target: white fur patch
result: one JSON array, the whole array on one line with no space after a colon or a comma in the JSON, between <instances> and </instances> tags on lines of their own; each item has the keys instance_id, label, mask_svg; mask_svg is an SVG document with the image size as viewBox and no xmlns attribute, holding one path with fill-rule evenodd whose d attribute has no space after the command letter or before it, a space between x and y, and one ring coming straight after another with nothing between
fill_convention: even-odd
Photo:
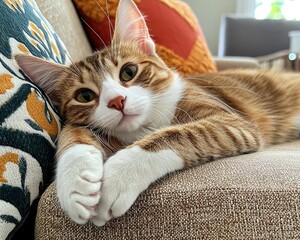
<instances>
[{"instance_id":1,"label":"white fur patch","mask_svg":"<svg viewBox=\"0 0 300 240\"><path fill-rule=\"evenodd\" d=\"M184 164L183 160L172 150L163 150L156 152L149 152L144 150L137 146L126 149L124 149L118 152L113 156L108 159L104 166L103 186L102 186L100 203L96 211L97 216L91 220L96 226L102 226L113 217L118 217L124 214L129 209L141 192L148 188L151 183L169 173L183 168Z\"/></svg>"},{"instance_id":2,"label":"white fur patch","mask_svg":"<svg viewBox=\"0 0 300 240\"><path fill-rule=\"evenodd\" d=\"M183 81L182 80L178 74L174 73L174 78L171 85L170 86L165 92L161 93L156 93L153 97L153 108L150 115L149 122L149 126L154 127L152 128L157 129L165 127L170 125L172 120L173 120L176 109L177 102L181 99L181 95L184 89Z\"/></svg>"},{"instance_id":3,"label":"white fur patch","mask_svg":"<svg viewBox=\"0 0 300 240\"><path fill-rule=\"evenodd\" d=\"M103 172L103 164L102 153L97 149L91 145L77 144L65 151L58 160L57 165L57 173L56 178L58 199L62 208L73 221L80 224L86 223L94 214L95 205L97 205L100 197L99 193L101 185L100 179L101 180Z\"/></svg>"},{"instance_id":4,"label":"white fur patch","mask_svg":"<svg viewBox=\"0 0 300 240\"><path fill-rule=\"evenodd\" d=\"M106 129L111 134L118 137L126 135L127 137L129 132L134 132L139 129L141 125L145 122L151 107L151 93L146 89L139 86L133 86L126 88L121 85L112 79L108 75L103 83L102 92L100 96L100 101L98 106L94 112L91 118L92 125L97 128L98 127ZM109 101L117 97L117 96L121 96L126 97L124 104L123 112L117 110L113 108L109 108L108 105ZM123 113L128 116L123 119Z\"/></svg>"}]
</instances>

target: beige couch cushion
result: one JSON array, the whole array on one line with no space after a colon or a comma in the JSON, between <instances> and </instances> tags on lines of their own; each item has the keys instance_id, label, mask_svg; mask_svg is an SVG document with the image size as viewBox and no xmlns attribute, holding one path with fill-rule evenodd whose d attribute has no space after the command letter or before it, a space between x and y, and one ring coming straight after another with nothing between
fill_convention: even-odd
<instances>
[{"instance_id":1,"label":"beige couch cushion","mask_svg":"<svg viewBox=\"0 0 300 240\"><path fill-rule=\"evenodd\" d=\"M217 68L218 72L219 71L236 68L260 68L259 62L258 62L256 58L246 57L221 57L223 58L214 57L213 60L215 61Z\"/></svg>"},{"instance_id":2,"label":"beige couch cushion","mask_svg":"<svg viewBox=\"0 0 300 240\"><path fill-rule=\"evenodd\" d=\"M45 0L36 0L36 2L44 16L50 23L58 34L65 44L70 54L73 61L77 61L83 58L92 53L92 51L81 24L71 0L51 0L53 1Z\"/></svg>"},{"instance_id":3,"label":"beige couch cushion","mask_svg":"<svg viewBox=\"0 0 300 240\"><path fill-rule=\"evenodd\" d=\"M275 146L260 152L224 159L213 162L191 169L175 173L155 183L141 195L131 209L123 216L112 221L102 228L90 224L84 225L78 225L70 221L61 210L57 202L54 183L46 190L39 203L36 225L36 239L188 239L300 239L300 215L299 211L300 203L300 141L291 143Z\"/></svg>"}]
</instances>

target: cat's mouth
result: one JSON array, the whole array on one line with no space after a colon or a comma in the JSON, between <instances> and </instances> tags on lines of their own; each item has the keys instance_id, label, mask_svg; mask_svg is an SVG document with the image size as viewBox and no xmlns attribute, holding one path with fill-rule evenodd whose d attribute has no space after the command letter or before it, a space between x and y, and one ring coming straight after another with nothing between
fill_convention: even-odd
<instances>
[{"instance_id":1,"label":"cat's mouth","mask_svg":"<svg viewBox=\"0 0 300 240\"><path fill-rule=\"evenodd\" d=\"M117 125L118 127L124 124L132 122L138 115L139 117L139 114L127 114L122 111L122 116L118 124Z\"/></svg>"}]
</instances>

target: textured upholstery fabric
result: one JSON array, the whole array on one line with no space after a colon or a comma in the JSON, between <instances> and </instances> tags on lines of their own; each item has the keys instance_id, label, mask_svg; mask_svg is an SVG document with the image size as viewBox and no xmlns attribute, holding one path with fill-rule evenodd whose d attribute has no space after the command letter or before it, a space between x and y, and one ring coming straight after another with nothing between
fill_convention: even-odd
<instances>
[{"instance_id":1,"label":"textured upholstery fabric","mask_svg":"<svg viewBox=\"0 0 300 240\"><path fill-rule=\"evenodd\" d=\"M0 126L0 239L9 239L23 223L27 216L32 210L31 206L47 185L52 177L57 135L60 131L60 119L43 92L36 86L21 72L14 59L14 55L21 53L51 60L61 64L69 64L67 51L59 37L41 13L33 0L12 1L0 0Z\"/></svg>"},{"instance_id":2,"label":"textured upholstery fabric","mask_svg":"<svg viewBox=\"0 0 300 240\"><path fill-rule=\"evenodd\" d=\"M92 51L81 24L73 5L71 0L54 0L50 1L40 0L35 0L41 11L53 27L63 41L67 48L72 59L75 61L79 60L92 53Z\"/></svg>"},{"instance_id":3,"label":"textured upholstery fabric","mask_svg":"<svg viewBox=\"0 0 300 240\"><path fill-rule=\"evenodd\" d=\"M78 225L70 221L59 208L55 192L55 182L51 185L43 195L40 201L36 223L36 239L43 239L300 239L300 215L299 211L300 203L300 140L292 143L274 146L261 152L224 159L209 163L198 167L173 174L155 183L141 195L133 206L123 217L115 219L102 228L96 227L91 224L83 225Z\"/></svg>"}]
</instances>

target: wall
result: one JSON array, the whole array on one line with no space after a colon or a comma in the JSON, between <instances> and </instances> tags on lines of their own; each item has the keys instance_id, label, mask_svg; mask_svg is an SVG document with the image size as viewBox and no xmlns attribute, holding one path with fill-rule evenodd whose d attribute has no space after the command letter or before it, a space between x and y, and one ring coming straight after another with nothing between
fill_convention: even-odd
<instances>
[{"instance_id":1,"label":"wall","mask_svg":"<svg viewBox=\"0 0 300 240\"><path fill-rule=\"evenodd\" d=\"M183 0L188 3L196 14L198 18L205 36L210 50L213 55L217 55L218 49L219 32L221 16L225 13L236 13L236 0Z\"/></svg>"}]
</instances>

